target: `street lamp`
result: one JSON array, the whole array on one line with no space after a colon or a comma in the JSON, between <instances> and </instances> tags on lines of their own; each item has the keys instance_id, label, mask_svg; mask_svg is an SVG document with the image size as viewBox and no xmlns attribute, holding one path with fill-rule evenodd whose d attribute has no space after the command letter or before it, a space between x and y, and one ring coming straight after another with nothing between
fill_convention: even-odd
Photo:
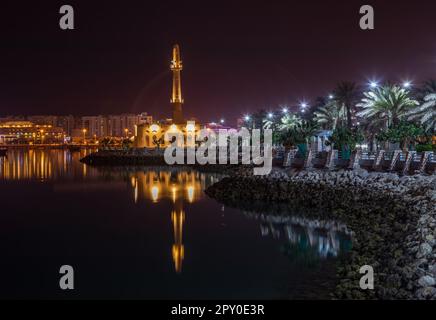
<instances>
[{"instance_id":1,"label":"street lamp","mask_svg":"<svg viewBox=\"0 0 436 320\"><path fill-rule=\"evenodd\" d=\"M86 137L87 129L83 128L85 129L82 129L83 135L83 139L85 145L86 143Z\"/></svg>"},{"instance_id":2,"label":"street lamp","mask_svg":"<svg viewBox=\"0 0 436 320\"><path fill-rule=\"evenodd\" d=\"M410 81L407 81L403 82L403 87L406 88L410 88L412 84L411 83Z\"/></svg>"},{"instance_id":3,"label":"street lamp","mask_svg":"<svg viewBox=\"0 0 436 320\"><path fill-rule=\"evenodd\" d=\"M287 109L286 107L282 109L282 111L284 114L288 113L288 107Z\"/></svg>"},{"instance_id":4,"label":"street lamp","mask_svg":"<svg viewBox=\"0 0 436 320\"><path fill-rule=\"evenodd\" d=\"M268 113L267 117L270 119L273 117L273 113Z\"/></svg>"},{"instance_id":5,"label":"street lamp","mask_svg":"<svg viewBox=\"0 0 436 320\"><path fill-rule=\"evenodd\" d=\"M247 122L251 120L249 119L251 119L249 115L245 115L247 116L244 116L244 120Z\"/></svg>"},{"instance_id":6,"label":"street lamp","mask_svg":"<svg viewBox=\"0 0 436 320\"><path fill-rule=\"evenodd\" d=\"M126 128L124 129L126 138L128 138L128 132L129 132L128 128Z\"/></svg>"},{"instance_id":7,"label":"street lamp","mask_svg":"<svg viewBox=\"0 0 436 320\"><path fill-rule=\"evenodd\" d=\"M328 97L330 100L334 99L334 97L331 93Z\"/></svg>"},{"instance_id":8,"label":"street lamp","mask_svg":"<svg viewBox=\"0 0 436 320\"><path fill-rule=\"evenodd\" d=\"M224 124L225 122L224 118L223 120L222 118L220 121L221 124Z\"/></svg>"},{"instance_id":9,"label":"street lamp","mask_svg":"<svg viewBox=\"0 0 436 320\"><path fill-rule=\"evenodd\" d=\"M375 88L378 87L378 83L375 81L371 81L369 84L371 88Z\"/></svg>"}]
</instances>

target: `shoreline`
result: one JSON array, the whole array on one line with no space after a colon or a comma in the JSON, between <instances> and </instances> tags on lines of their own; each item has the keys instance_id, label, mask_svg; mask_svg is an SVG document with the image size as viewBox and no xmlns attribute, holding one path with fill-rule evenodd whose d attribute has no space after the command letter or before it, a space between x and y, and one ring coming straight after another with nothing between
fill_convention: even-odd
<instances>
[{"instance_id":1,"label":"shoreline","mask_svg":"<svg viewBox=\"0 0 436 320\"><path fill-rule=\"evenodd\" d=\"M303 210L305 217L312 218L335 219L346 224L354 232L353 247L347 260L340 262L337 269L339 282L334 292L335 299L436 299L436 208L436 177L420 175L400 178L397 174L369 173L364 170L327 172L323 171L307 171L295 173L280 169L276 169L267 177L253 177L248 170L242 170L238 173L223 179L207 189L205 193L228 206L254 210L262 206L273 212L286 212L283 208ZM364 265L370 265L374 268L375 278L374 282L375 290L361 290L359 286L360 277L359 268Z\"/></svg>"}]
</instances>

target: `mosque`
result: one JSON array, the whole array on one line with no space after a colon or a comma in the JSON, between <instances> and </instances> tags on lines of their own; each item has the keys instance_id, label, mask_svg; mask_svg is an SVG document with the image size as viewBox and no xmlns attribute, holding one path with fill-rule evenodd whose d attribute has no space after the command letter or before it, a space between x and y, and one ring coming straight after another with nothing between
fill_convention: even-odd
<instances>
[{"instance_id":1,"label":"mosque","mask_svg":"<svg viewBox=\"0 0 436 320\"><path fill-rule=\"evenodd\" d=\"M135 131L134 146L138 148L148 148L165 147L170 143L164 139L165 133L182 133L185 137L188 133L197 135L200 130L200 124L194 119L185 119L183 115L183 111L182 107L184 102L182 95L181 80L181 72L183 68L180 52L180 49L178 45L174 45L172 53L172 59L170 67L173 77L171 102L172 108L172 119L157 122L140 124L135 126Z\"/></svg>"}]
</instances>

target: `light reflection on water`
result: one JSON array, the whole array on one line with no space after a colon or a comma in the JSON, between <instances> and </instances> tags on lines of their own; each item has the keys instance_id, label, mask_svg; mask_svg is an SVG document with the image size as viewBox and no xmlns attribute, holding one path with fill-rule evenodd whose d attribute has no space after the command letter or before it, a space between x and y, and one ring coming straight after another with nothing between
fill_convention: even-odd
<instances>
[{"instance_id":1,"label":"light reflection on water","mask_svg":"<svg viewBox=\"0 0 436 320\"><path fill-rule=\"evenodd\" d=\"M2 192L8 192L8 183L25 183L26 187L35 188L26 181L34 179L37 183L51 186L54 193L53 203L45 203L40 206L59 206L57 198L70 199L75 202L71 210L86 218L101 209L98 203L82 203L73 199L82 199L84 195L92 193L98 198L110 194L126 195L129 203L119 204L123 198L105 200L110 204L123 206L120 213L146 209L151 225L149 238L165 240L167 235L172 237L170 241L152 242L153 250L162 250L168 252L171 258L170 265L173 274L180 276L185 274L189 283L196 283L189 292L186 282L178 288L172 287L174 297L162 289L162 276L172 280L171 286L184 278L172 279L171 275L163 271L166 267L155 254L146 258L160 266L160 282L152 276L156 269L148 270L146 265L141 275L131 274L136 278L150 273L149 288L141 286L140 290L149 290L140 297L160 292L160 296L176 298L181 295L192 298L215 297L210 293L198 293L193 289L208 286L203 277L209 277L215 267L220 272L227 272L230 284L222 279L215 285L222 288L223 299L238 291L241 298L275 296L273 284L278 274L298 278L298 271L314 262L319 263L326 259L333 258L349 250L351 233L345 226L333 221L310 220L292 216L245 212L225 207L208 198L203 191L222 177L217 174L204 173L180 168L96 168L80 163L79 159L92 151L71 152L67 150L30 150L10 149L7 157L0 158L0 179ZM272 279L260 284L258 291L246 292L235 285L247 277L265 277L264 268L271 269ZM129 242L128 237L132 225L126 225L120 232L126 233L125 239L118 246L135 249L138 242ZM115 225L122 216L108 212L107 220ZM206 246L198 239L206 236L210 239L206 247L216 248L212 251L198 250ZM155 219L164 219L169 229L156 229L153 225L160 225L160 220ZM209 254L214 254L214 263L209 269L201 267L210 260ZM112 234L108 233L91 238L98 243L102 236L111 238ZM35 189L35 199L47 196ZM80 230L81 226L73 221L70 227ZM50 224L41 214L41 221ZM15 234L16 239L21 239L22 234ZM274 251L278 248L282 258ZM74 248L75 242L67 243ZM271 264L270 259L278 260ZM297 266L291 267L288 261ZM288 281L281 278L280 283ZM204 229L209 230L203 236Z\"/></svg>"},{"instance_id":2,"label":"light reflection on water","mask_svg":"<svg viewBox=\"0 0 436 320\"><path fill-rule=\"evenodd\" d=\"M152 171L141 171L128 174L134 194L134 202L145 201L149 201L156 203L165 199L172 201L173 209L171 213L171 219L173 227L174 243L171 250L175 271L179 274L182 270L182 265L185 255L185 248L183 244L183 227L185 222L186 214L183 205L185 202L191 204L199 200L203 195L202 191L219 179L219 175L208 174L207 175L194 171L160 170L156 169Z\"/></svg>"},{"instance_id":3,"label":"light reflection on water","mask_svg":"<svg viewBox=\"0 0 436 320\"><path fill-rule=\"evenodd\" d=\"M277 215L267 214L269 215L244 211L243 213L250 219L254 219L260 221L260 232L263 237L267 237L271 236L275 239L285 239L288 244L284 250L289 253L296 248L311 252L316 258L325 259L329 257L336 257L345 251L349 251L351 247L351 239L354 233L344 224L330 220L312 219L296 216Z\"/></svg>"},{"instance_id":4,"label":"light reflection on water","mask_svg":"<svg viewBox=\"0 0 436 320\"><path fill-rule=\"evenodd\" d=\"M45 149L41 148L19 149L10 148L6 157L0 157L0 179L9 180L28 180L32 179L45 180L50 180L64 178L71 178L81 176L85 178L88 176L88 167L78 161L94 150L82 148L80 152L71 152L65 149Z\"/></svg>"}]
</instances>

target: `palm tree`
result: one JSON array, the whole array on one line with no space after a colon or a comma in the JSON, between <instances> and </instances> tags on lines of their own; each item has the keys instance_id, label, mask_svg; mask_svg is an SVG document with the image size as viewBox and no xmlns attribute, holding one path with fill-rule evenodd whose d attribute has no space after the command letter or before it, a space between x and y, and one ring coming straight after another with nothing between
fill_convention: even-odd
<instances>
[{"instance_id":1,"label":"palm tree","mask_svg":"<svg viewBox=\"0 0 436 320\"><path fill-rule=\"evenodd\" d=\"M318 108L318 110L314 112L314 120L321 126L327 129L335 130L339 122L343 123L346 118L346 111L343 105L339 105L336 101L331 101L322 107Z\"/></svg>"},{"instance_id":2,"label":"palm tree","mask_svg":"<svg viewBox=\"0 0 436 320\"><path fill-rule=\"evenodd\" d=\"M436 93L432 93L427 95L424 99L424 103L421 105L411 110L407 113L408 117L408 120L414 121L418 121L423 127L426 132L433 133L436 131Z\"/></svg>"},{"instance_id":3,"label":"palm tree","mask_svg":"<svg viewBox=\"0 0 436 320\"><path fill-rule=\"evenodd\" d=\"M283 127L282 131L280 132L280 136L279 141L286 146L297 146L301 154L306 154L307 145L309 142L311 137L313 137L318 129L318 124L314 121L308 121L300 119L298 123L294 125L287 127Z\"/></svg>"},{"instance_id":4,"label":"palm tree","mask_svg":"<svg viewBox=\"0 0 436 320\"><path fill-rule=\"evenodd\" d=\"M426 96L430 95L428 94L436 93L436 80L432 79L428 79L430 80L425 81L422 86L419 87L415 89L414 96L415 94L417 100L423 102Z\"/></svg>"},{"instance_id":5,"label":"palm tree","mask_svg":"<svg viewBox=\"0 0 436 320\"><path fill-rule=\"evenodd\" d=\"M361 103L356 106L363 108L357 115L370 120L384 120L385 126L387 129L392 125L398 124L408 111L415 106L419 105L419 102L410 97L410 92L396 85L384 85L386 86L376 88L371 91L365 93Z\"/></svg>"},{"instance_id":6,"label":"palm tree","mask_svg":"<svg viewBox=\"0 0 436 320\"><path fill-rule=\"evenodd\" d=\"M281 131L285 131L294 128L302 123L302 119L297 115L292 113L291 114L287 114L281 118L281 122L278 126L278 129Z\"/></svg>"},{"instance_id":7,"label":"palm tree","mask_svg":"<svg viewBox=\"0 0 436 320\"><path fill-rule=\"evenodd\" d=\"M341 108L345 108L347 116L347 124L348 128L352 128L352 116L355 110L355 106L360 97L361 93L359 88L356 83L352 82L346 82L346 81L338 84L336 88L333 92L334 94L335 100Z\"/></svg>"},{"instance_id":8,"label":"palm tree","mask_svg":"<svg viewBox=\"0 0 436 320\"><path fill-rule=\"evenodd\" d=\"M385 125L384 121L380 119L362 119L359 126L365 138L369 145L369 149L371 152L375 151L376 147L377 147L376 138L379 133L384 129Z\"/></svg>"}]
</instances>

